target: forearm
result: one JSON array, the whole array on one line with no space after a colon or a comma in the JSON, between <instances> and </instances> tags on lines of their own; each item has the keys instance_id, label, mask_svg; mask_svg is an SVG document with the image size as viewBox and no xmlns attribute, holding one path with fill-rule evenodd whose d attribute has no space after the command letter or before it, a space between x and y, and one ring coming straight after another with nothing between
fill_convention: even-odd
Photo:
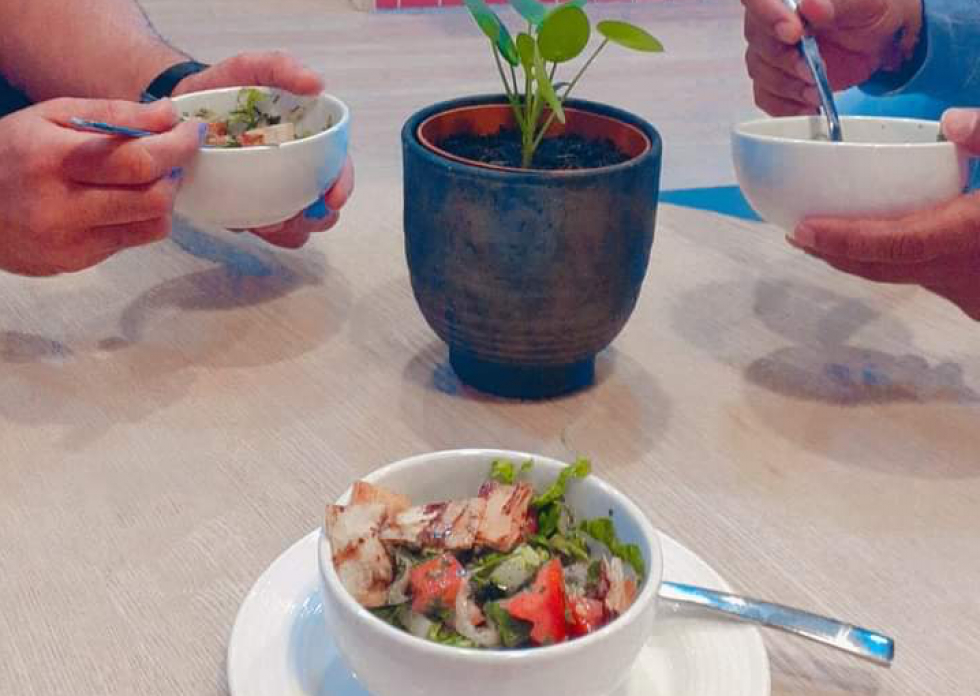
<instances>
[{"instance_id":1,"label":"forearm","mask_svg":"<svg viewBox=\"0 0 980 696\"><path fill-rule=\"evenodd\" d=\"M0 73L36 101L63 96L136 100L149 82L168 66L187 59L186 55L167 44L155 31L135 0L0 0Z\"/></svg>"},{"instance_id":2,"label":"forearm","mask_svg":"<svg viewBox=\"0 0 980 696\"><path fill-rule=\"evenodd\" d=\"M917 38L918 43L914 58L896 75L880 74L861 88L866 92L877 96L903 94L922 94L951 104L972 105L980 104L980 0L922 0L922 25Z\"/></svg>"}]
</instances>

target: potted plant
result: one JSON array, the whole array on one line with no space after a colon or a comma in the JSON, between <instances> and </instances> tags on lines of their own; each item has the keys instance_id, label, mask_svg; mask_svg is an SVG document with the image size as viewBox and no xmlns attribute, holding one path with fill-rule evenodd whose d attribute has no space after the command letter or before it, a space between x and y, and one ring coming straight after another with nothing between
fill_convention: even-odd
<instances>
[{"instance_id":1,"label":"potted plant","mask_svg":"<svg viewBox=\"0 0 980 696\"><path fill-rule=\"evenodd\" d=\"M465 0L471 14L488 39L504 88L504 94L463 98L432 105L409 117L402 131L404 167L404 222L407 258L414 295L427 322L449 346L451 363L461 381L489 393L518 398L545 398L573 391L593 382L596 355L618 335L635 306L647 268L654 230L662 147L658 132L645 120L613 107L569 97L595 58L611 43L639 51L660 52L662 45L645 31L623 21L598 22L601 45L585 57L593 30L580 0L549 8L535 0L509 0L527 27L515 36L482 0ZM556 73L577 57L585 58L569 82L556 82Z\"/></svg>"}]
</instances>

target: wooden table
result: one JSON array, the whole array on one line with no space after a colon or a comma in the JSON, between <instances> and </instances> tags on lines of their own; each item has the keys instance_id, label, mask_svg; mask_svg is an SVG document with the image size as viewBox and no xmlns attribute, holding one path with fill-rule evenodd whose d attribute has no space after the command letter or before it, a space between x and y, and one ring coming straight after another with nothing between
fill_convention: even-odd
<instances>
[{"instance_id":1,"label":"wooden table","mask_svg":"<svg viewBox=\"0 0 980 696\"><path fill-rule=\"evenodd\" d=\"M980 548L980 328L941 301L911 288L876 286L838 274L796 252L771 227L690 209L662 206L648 279L632 322L602 359L599 384L583 394L549 403L507 403L463 389L447 366L445 349L424 324L411 296L402 252L399 125L412 110L441 98L492 89L494 75L482 43L460 12L375 17L316 0L153 0L146 4L163 33L208 60L245 48L287 47L328 74L331 87L354 108L359 188L339 227L300 252L278 252L249 237L180 225L169 242L119 257L89 273L43 281L0 275L0 695L123 694L197 695L226 693L223 656L235 610L257 575L289 544L319 524L323 505L357 476L410 453L463 446L505 446L560 456L589 455L602 475L631 491L659 526L706 558L739 589L886 630L898 639L898 663L887 672L780 635L769 635L775 695L973 695L980 687ZM726 2L604 6L600 14L629 16L662 36L670 52L654 59L613 51L597 64L581 94L621 104L660 125L666 140L665 188L732 183L726 137L730 123L753 113L742 68L739 8Z\"/></svg>"}]
</instances>

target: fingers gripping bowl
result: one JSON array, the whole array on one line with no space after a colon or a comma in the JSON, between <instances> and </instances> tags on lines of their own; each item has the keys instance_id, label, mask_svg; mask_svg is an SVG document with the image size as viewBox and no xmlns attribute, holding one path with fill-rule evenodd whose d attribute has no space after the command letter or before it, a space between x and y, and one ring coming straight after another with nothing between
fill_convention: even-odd
<instances>
[{"instance_id":1,"label":"fingers gripping bowl","mask_svg":"<svg viewBox=\"0 0 980 696\"><path fill-rule=\"evenodd\" d=\"M286 113L301 106L294 124L295 137L279 144L248 146L247 139L237 147L216 147L205 145L186 169L175 206L176 212L194 221L234 229L255 228L279 223L289 219L312 204L333 185L341 171L347 155L350 117L348 107L336 98L325 93L312 97L301 97L273 88L248 88L234 87L185 94L172 99L182 116L191 117L207 114L219 119L240 109L242 94L259 91L278 101Z\"/></svg>"},{"instance_id":2,"label":"fingers gripping bowl","mask_svg":"<svg viewBox=\"0 0 980 696\"><path fill-rule=\"evenodd\" d=\"M841 118L844 142L828 142L824 122L817 116L757 119L736 126L732 135L732 152L738 183L748 201L764 220L789 232L807 217L894 218L942 203L962 193L968 178L968 156L952 143L939 141L940 125L932 121L892 118L846 117Z\"/></svg>"},{"instance_id":3,"label":"fingers gripping bowl","mask_svg":"<svg viewBox=\"0 0 980 696\"><path fill-rule=\"evenodd\" d=\"M319 544L319 568L323 590L325 619L348 666L371 693L377 696L520 696L538 693L564 693L582 696L600 696L612 692L625 678L652 630L662 569L659 536L641 511L625 496L591 474L581 479L567 474L564 503L579 521L612 518L621 546L635 546L644 574L632 600L616 617L584 636L538 646L532 637L526 647L509 649L500 643L486 649L457 646L474 644L454 641L436 642L438 636L418 637L382 619L378 610L368 609L349 592L337 570L330 531L322 532ZM553 486L566 465L550 459L497 450L463 450L424 455L392 464L364 478L367 484L406 496L414 506L475 496L487 482L493 460L504 459L515 463L515 486L522 481L534 489L536 500ZM553 563L545 561L524 584L524 593L543 586L537 581ZM351 507L353 489L344 494L338 504ZM533 459L533 468L520 472L521 463ZM566 568L573 563L563 558ZM561 555L553 552L552 562Z\"/></svg>"}]
</instances>

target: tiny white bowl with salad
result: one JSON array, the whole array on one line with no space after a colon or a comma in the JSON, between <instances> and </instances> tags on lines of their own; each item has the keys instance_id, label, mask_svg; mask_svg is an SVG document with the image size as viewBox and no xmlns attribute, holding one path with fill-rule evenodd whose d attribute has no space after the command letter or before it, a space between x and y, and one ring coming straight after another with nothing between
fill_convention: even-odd
<instances>
[{"instance_id":1,"label":"tiny white bowl with salad","mask_svg":"<svg viewBox=\"0 0 980 696\"><path fill-rule=\"evenodd\" d=\"M461 685L467 696L523 696L548 693L599 696L611 693L626 677L654 627L662 571L661 540L647 518L628 497L593 475L586 459L569 464L507 451L466 450L422 455L387 466L359 481L328 509L318 547L325 620L348 667L373 696L459 696Z\"/></svg>"},{"instance_id":2,"label":"tiny white bowl with salad","mask_svg":"<svg viewBox=\"0 0 980 696\"><path fill-rule=\"evenodd\" d=\"M186 169L175 207L177 213L196 222L236 229L255 228L279 223L289 219L313 204L337 179L347 158L350 115L346 105L331 95L302 96L268 87L232 87L185 94L172 99L182 117L199 119L208 123L207 138L200 152Z\"/></svg>"}]
</instances>

